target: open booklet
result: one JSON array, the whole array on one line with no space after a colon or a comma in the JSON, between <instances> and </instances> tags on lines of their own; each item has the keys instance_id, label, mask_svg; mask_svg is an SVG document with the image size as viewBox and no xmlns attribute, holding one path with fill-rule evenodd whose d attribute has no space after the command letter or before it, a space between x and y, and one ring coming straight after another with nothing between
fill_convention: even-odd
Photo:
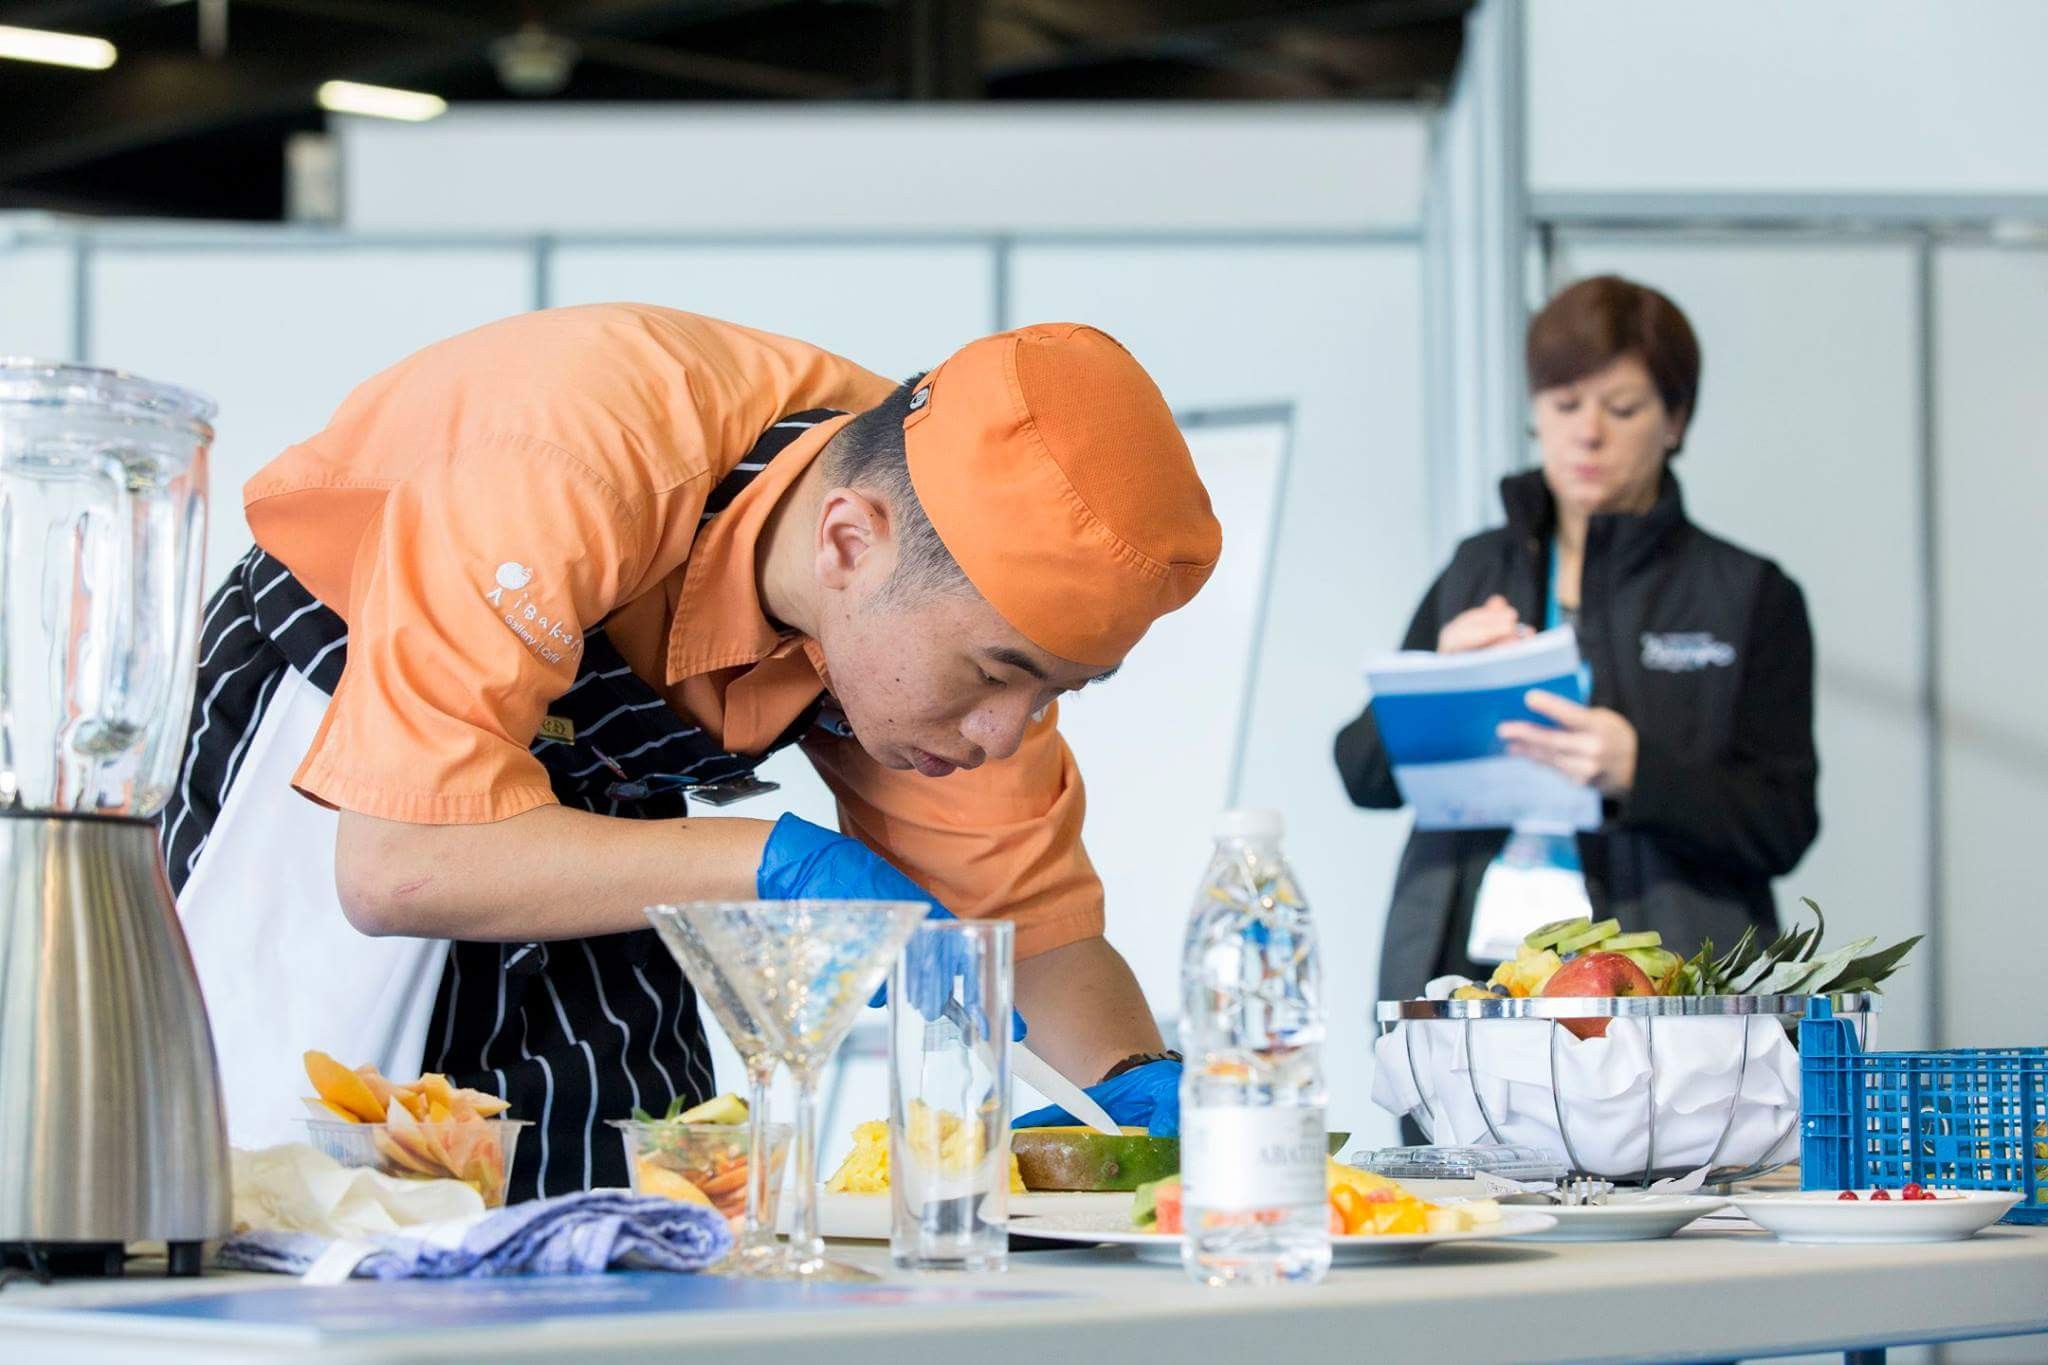
<instances>
[{"instance_id":1,"label":"open booklet","mask_svg":"<svg viewBox=\"0 0 2048 1365\"><path fill-rule=\"evenodd\" d=\"M1452 654L1410 650L1373 659L1366 668L1373 715L1405 802L1415 813L1417 829L1509 828L1559 833L1596 828L1601 817L1598 793L1533 760L1509 756L1496 730L1511 719L1548 724L1525 704L1526 692L1541 689L1583 704L1585 697L1575 631L1566 626L1488 649Z\"/></svg>"}]
</instances>

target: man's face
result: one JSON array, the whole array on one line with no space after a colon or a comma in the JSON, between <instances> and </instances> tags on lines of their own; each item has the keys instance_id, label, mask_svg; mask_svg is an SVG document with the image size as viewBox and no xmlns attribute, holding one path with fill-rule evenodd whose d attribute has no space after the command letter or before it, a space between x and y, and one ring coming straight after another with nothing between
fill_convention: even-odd
<instances>
[{"instance_id":1,"label":"man's face","mask_svg":"<svg viewBox=\"0 0 2048 1365\"><path fill-rule=\"evenodd\" d=\"M823 602L817 629L835 697L865 752L886 767L938 777L1016 752L1031 721L1061 695L1115 670L1065 661L1033 645L1016 631L973 588L923 589L893 583L894 543L883 512L878 534L836 535L833 526L835 494L828 496L820 527L819 572Z\"/></svg>"}]
</instances>

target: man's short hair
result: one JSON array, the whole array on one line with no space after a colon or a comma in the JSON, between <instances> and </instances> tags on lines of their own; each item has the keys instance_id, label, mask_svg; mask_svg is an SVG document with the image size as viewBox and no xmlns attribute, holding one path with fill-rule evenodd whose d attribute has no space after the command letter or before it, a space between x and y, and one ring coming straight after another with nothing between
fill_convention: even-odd
<instances>
[{"instance_id":1,"label":"man's short hair","mask_svg":"<svg viewBox=\"0 0 2048 1365\"><path fill-rule=\"evenodd\" d=\"M969 581L933 527L920 502L908 472L903 424L910 411L911 397L924 375L913 375L875 407L857 415L830 445L828 472L834 483L879 497L888 505L894 524L899 557L890 586L908 592L958 590Z\"/></svg>"}]
</instances>

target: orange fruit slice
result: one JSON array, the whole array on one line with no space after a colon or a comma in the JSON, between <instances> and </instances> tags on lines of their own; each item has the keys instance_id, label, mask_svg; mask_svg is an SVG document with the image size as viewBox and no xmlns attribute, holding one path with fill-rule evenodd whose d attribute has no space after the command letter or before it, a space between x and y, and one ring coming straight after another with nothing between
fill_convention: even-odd
<instances>
[{"instance_id":1,"label":"orange fruit slice","mask_svg":"<svg viewBox=\"0 0 2048 1365\"><path fill-rule=\"evenodd\" d=\"M303 1057L308 1077L322 1100L362 1122L376 1123L385 1121L385 1107L362 1077L322 1051L307 1051Z\"/></svg>"},{"instance_id":2,"label":"orange fruit slice","mask_svg":"<svg viewBox=\"0 0 2048 1365\"><path fill-rule=\"evenodd\" d=\"M481 1119L492 1119L512 1107L512 1101L481 1091L455 1091L455 1099L469 1106L469 1110ZM456 1109L452 1102L451 1109Z\"/></svg>"}]
</instances>

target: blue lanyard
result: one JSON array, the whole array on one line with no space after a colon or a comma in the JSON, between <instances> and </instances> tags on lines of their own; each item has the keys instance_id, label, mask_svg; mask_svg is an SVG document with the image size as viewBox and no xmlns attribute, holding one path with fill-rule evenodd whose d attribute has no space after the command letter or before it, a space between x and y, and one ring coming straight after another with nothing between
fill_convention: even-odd
<instances>
[{"instance_id":1,"label":"blue lanyard","mask_svg":"<svg viewBox=\"0 0 2048 1365\"><path fill-rule=\"evenodd\" d=\"M1556 543L1554 538L1549 547L1550 572L1545 614L1545 630L1554 629L1565 623L1559 588L1560 566ZM1579 675L1581 693L1580 702L1590 704L1592 693L1592 670L1582 654Z\"/></svg>"}]
</instances>

